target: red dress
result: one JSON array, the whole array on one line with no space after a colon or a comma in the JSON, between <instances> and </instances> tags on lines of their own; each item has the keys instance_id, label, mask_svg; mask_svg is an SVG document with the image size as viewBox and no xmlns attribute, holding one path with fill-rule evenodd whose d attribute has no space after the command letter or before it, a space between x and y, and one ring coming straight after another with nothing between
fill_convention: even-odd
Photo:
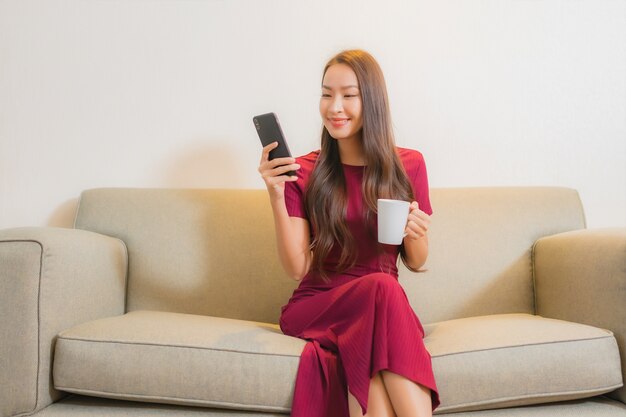
<instances>
[{"instance_id":1,"label":"red dress","mask_svg":"<svg viewBox=\"0 0 626 417\"><path fill-rule=\"evenodd\" d=\"M355 266L342 273L332 272L338 262L341 250L336 244L324 263L331 281L326 284L318 278L318 273L312 270L304 277L286 305L281 307L280 327L284 334L308 340L301 355L292 406L291 417L348 417L347 388L355 397L366 414L370 379L384 368L430 388L433 411L440 403L432 369L431 358L423 343L424 330L398 281L397 260L400 246L377 243L375 220L373 226L373 233L364 227L362 190L361 186L364 167L342 164L346 182L348 201L346 221L357 245L358 255ZM432 214L429 198L427 174L423 158L419 151L397 148L397 152L411 182L415 198L423 212ZM302 168L297 171L298 181L285 183L285 200L289 216L307 218L303 203L303 193L320 151L315 151L296 159Z\"/></svg>"}]
</instances>

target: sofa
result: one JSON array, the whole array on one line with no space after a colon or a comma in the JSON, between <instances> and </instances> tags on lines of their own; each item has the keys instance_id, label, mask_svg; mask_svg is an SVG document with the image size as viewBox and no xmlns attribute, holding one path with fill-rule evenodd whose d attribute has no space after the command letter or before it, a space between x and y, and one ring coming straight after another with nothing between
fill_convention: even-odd
<instances>
[{"instance_id":1,"label":"sofa","mask_svg":"<svg viewBox=\"0 0 626 417\"><path fill-rule=\"evenodd\" d=\"M99 188L82 191L73 228L21 227L0 230L0 416L277 416L289 414L299 359L306 341L281 334L278 324L280 310L298 283L285 276L278 261L270 206L266 190ZM626 228L587 229L578 191L561 187L432 188L432 217L429 258L422 273L409 272L400 262L400 282L425 329L425 344L431 356L442 403L434 414L463 417L544 416L626 416L626 390L622 387L626 368Z\"/></svg>"}]
</instances>

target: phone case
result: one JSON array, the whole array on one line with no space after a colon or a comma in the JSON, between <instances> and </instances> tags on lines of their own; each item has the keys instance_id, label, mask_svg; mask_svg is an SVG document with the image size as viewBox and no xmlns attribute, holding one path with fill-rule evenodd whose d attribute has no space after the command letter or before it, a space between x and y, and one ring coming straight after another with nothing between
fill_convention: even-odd
<instances>
[{"instance_id":1,"label":"phone case","mask_svg":"<svg viewBox=\"0 0 626 417\"><path fill-rule=\"evenodd\" d=\"M266 146L271 143L277 141L279 146L269 152L269 160L282 157L292 157L276 114L272 112L260 115L254 116L253 121L259 137L263 146ZM294 176L296 175L295 171L289 171L286 175Z\"/></svg>"}]
</instances>

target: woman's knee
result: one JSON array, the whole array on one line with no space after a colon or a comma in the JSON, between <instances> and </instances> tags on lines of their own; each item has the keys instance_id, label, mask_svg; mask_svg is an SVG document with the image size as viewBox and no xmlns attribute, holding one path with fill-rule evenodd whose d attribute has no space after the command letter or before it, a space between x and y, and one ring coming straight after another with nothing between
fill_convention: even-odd
<instances>
[{"instance_id":1,"label":"woman's knee","mask_svg":"<svg viewBox=\"0 0 626 417\"><path fill-rule=\"evenodd\" d=\"M383 273L375 273L362 277L366 284L378 293L382 293L386 295L391 294L403 294L403 289L395 276L389 274Z\"/></svg>"},{"instance_id":2,"label":"woman's knee","mask_svg":"<svg viewBox=\"0 0 626 417\"><path fill-rule=\"evenodd\" d=\"M396 415L384 384L381 372L377 372L370 380L368 395L367 413L365 417L371 416L374 417L396 417ZM348 401L350 417L360 417L364 416L360 405L357 399L350 392L348 386Z\"/></svg>"},{"instance_id":3,"label":"woman's knee","mask_svg":"<svg viewBox=\"0 0 626 417\"><path fill-rule=\"evenodd\" d=\"M385 273L379 272L381 273L374 273L363 276L361 280L371 285L383 286L387 286L387 285L391 286L399 283L395 276Z\"/></svg>"},{"instance_id":4,"label":"woman's knee","mask_svg":"<svg viewBox=\"0 0 626 417\"><path fill-rule=\"evenodd\" d=\"M348 401L349 413L350 417L363 417L363 415L361 407L358 401L355 396L350 393L349 388L348 389Z\"/></svg>"}]
</instances>

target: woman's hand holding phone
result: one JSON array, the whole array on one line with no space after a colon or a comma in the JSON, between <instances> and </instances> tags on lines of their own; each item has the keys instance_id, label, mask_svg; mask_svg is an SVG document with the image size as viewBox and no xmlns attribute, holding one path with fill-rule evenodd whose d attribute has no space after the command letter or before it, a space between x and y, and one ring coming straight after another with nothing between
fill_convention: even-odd
<instances>
[{"instance_id":1,"label":"woman's hand holding phone","mask_svg":"<svg viewBox=\"0 0 626 417\"><path fill-rule=\"evenodd\" d=\"M291 155L277 117L274 113L254 116L253 121L263 147L260 163L258 170L262 177L267 187L273 212L279 257L284 269L293 279L300 280L306 274L310 266L310 235L308 221L299 217L290 217L286 205L284 194L286 181L297 181L296 171L301 167Z\"/></svg>"},{"instance_id":2,"label":"woman's hand holding phone","mask_svg":"<svg viewBox=\"0 0 626 417\"><path fill-rule=\"evenodd\" d=\"M290 171L294 171L300 168L300 165L296 163L296 159L292 157L285 157L269 160L269 153L278 146L278 142L274 142L263 147L260 164L258 170L261 175L272 198L284 198L284 183L288 181L296 181L298 177L286 175Z\"/></svg>"}]
</instances>

